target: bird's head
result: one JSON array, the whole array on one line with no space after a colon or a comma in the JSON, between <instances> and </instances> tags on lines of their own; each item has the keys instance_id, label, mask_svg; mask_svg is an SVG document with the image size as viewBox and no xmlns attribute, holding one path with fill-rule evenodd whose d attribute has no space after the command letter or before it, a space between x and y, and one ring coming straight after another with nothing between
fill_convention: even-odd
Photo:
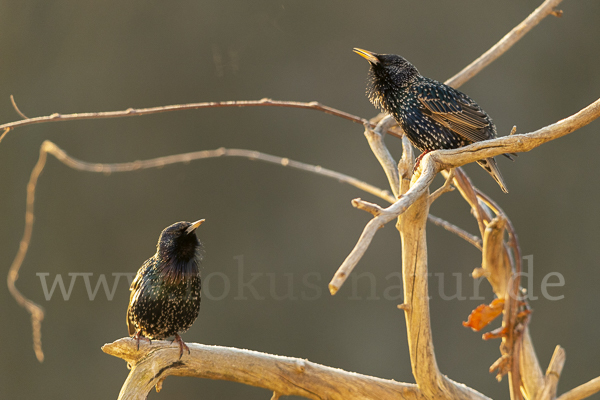
<instances>
[{"instance_id":1,"label":"bird's head","mask_svg":"<svg viewBox=\"0 0 600 400\"><path fill-rule=\"evenodd\" d=\"M194 260L200 261L202 244L198 239L195 233L196 229L206 220L202 219L192 223L183 221L175 223L169 226L162 231L157 245L157 253L162 259L185 263Z\"/></svg>"},{"instance_id":2,"label":"bird's head","mask_svg":"<svg viewBox=\"0 0 600 400\"><path fill-rule=\"evenodd\" d=\"M370 101L377 107L385 111L390 112L394 105L398 92L407 88L419 74L418 70L409 62L404 58L400 56L391 54L378 54L362 49L354 48L353 51L364 58L369 62L370 66L369 78L367 92Z\"/></svg>"}]
</instances>

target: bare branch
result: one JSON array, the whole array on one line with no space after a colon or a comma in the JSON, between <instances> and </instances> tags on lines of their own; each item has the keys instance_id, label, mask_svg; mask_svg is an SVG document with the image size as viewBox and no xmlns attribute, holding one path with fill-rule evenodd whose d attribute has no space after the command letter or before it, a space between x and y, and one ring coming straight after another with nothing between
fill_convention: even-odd
<instances>
[{"instance_id":1,"label":"bare branch","mask_svg":"<svg viewBox=\"0 0 600 400\"><path fill-rule=\"evenodd\" d=\"M10 292L17 302L28 311L31 315L33 335L33 345L36 356L39 362L43 362L44 358L41 343L41 322L44 317L44 312L41 306L24 297L16 287L15 283L18 278L20 268L22 264L28 249L33 231L35 191L38 179L45 165L47 157L47 152L43 143L40 149L40 155L38 161L31 173L29 182L27 186L27 192L25 222L25 229L19 247L19 249L11 265L7 278L7 284Z\"/></svg>"},{"instance_id":2,"label":"bare branch","mask_svg":"<svg viewBox=\"0 0 600 400\"><path fill-rule=\"evenodd\" d=\"M600 98L593 103L571 116L533 132L525 134L518 134L502 137L496 139L475 143L458 149L448 150L440 150L433 152L427 154L436 157L436 162L446 168L461 166L474 161L507 153L512 153L527 152L545 143L562 137L592 122L600 116Z\"/></svg>"},{"instance_id":3,"label":"bare branch","mask_svg":"<svg viewBox=\"0 0 600 400\"><path fill-rule=\"evenodd\" d=\"M307 102L281 101L265 98L260 100L240 101L208 102L173 105L137 109L131 108L126 110L102 112L95 112L64 114L55 113L51 115L26 119L0 125L0 129L4 129L8 128L12 129L23 126L41 123L96 119L117 118L148 115L167 112L208 108L237 107L282 107L308 109L320 111L335 116L363 125L376 126L365 119L328 106L323 105L317 102ZM399 136L393 129L387 132L394 136Z\"/></svg>"},{"instance_id":4,"label":"bare branch","mask_svg":"<svg viewBox=\"0 0 600 400\"><path fill-rule=\"evenodd\" d=\"M443 194L454 190L454 189L451 184L455 173L453 168L451 169L447 177L446 178L445 183L432 194L429 196L429 200L430 206L436 200Z\"/></svg>"},{"instance_id":5,"label":"bare branch","mask_svg":"<svg viewBox=\"0 0 600 400\"><path fill-rule=\"evenodd\" d=\"M0 136L0 143L8 133L9 131L10 133L11 128L4 128L4 130L3 132Z\"/></svg>"},{"instance_id":6,"label":"bare branch","mask_svg":"<svg viewBox=\"0 0 600 400\"><path fill-rule=\"evenodd\" d=\"M558 397L556 400L578 400L586 398L596 393L600 392L600 377L597 377L577 387Z\"/></svg>"},{"instance_id":7,"label":"bare branch","mask_svg":"<svg viewBox=\"0 0 600 400\"><path fill-rule=\"evenodd\" d=\"M413 375L420 390L427 399L487 399L487 397L461 384L455 382L441 374L436 362L432 338L430 314L429 308L426 231L425 227L429 204L428 194L426 189L422 194L402 216L399 220L398 227L402 240L402 267L403 287L405 310L409 348Z\"/></svg>"},{"instance_id":8,"label":"bare branch","mask_svg":"<svg viewBox=\"0 0 600 400\"><path fill-rule=\"evenodd\" d=\"M417 198L427 191L429 186L435 175L436 174L428 169L433 167L432 163L427 163L426 168L429 173L421 175L421 178L416 181L407 192L400 197L397 201L390 206L382 210L381 214L369 221L365 227L356 245L338 269L329 284L330 293L333 295L339 290L353 269L360 260L366 251L377 230L396 218L412 205Z\"/></svg>"},{"instance_id":9,"label":"bare branch","mask_svg":"<svg viewBox=\"0 0 600 400\"><path fill-rule=\"evenodd\" d=\"M558 384L566 358L566 353L562 347L556 346L555 350L552 357L545 375L544 385L535 400L554 400L556 397L556 392Z\"/></svg>"},{"instance_id":10,"label":"bare branch","mask_svg":"<svg viewBox=\"0 0 600 400\"><path fill-rule=\"evenodd\" d=\"M377 217L376 216L380 215L383 210L382 209L379 205L365 201L359 198L352 200L352 205L356 208L370 213L374 216Z\"/></svg>"},{"instance_id":11,"label":"bare branch","mask_svg":"<svg viewBox=\"0 0 600 400\"><path fill-rule=\"evenodd\" d=\"M579 112L569 117L531 133L511 136L477 143L458 149L448 150L438 150L426 154L421 161L418 173L413 176L409 190L393 204L386 208L366 225L357 243L354 248L341 265L330 282L329 289L331 294L335 294L343 284L350 273L363 256L378 229L401 215L428 189L436 174L445 169L458 167L471 162L505 153L520 152L528 151L549 141L562 137L591 122L600 115L600 99Z\"/></svg>"},{"instance_id":12,"label":"bare branch","mask_svg":"<svg viewBox=\"0 0 600 400\"><path fill-rule=\"evenodd\" d=\"M497 43L482 55L454 76L445 82L448 85L457 88L466 82L499 57L517 42L527 33L547 16L554 13L554 8L563 0L547 0L541 5L524 20L507 34Z\"/></svg>"},{"instance_id":13,"label":"bare branch","mask_svg":"<svg viewBox=\"0 0 600 400\"><path fill-rule=\"evenodd\" d=\"M201 378L232 381L267 389L279 396L300 396L312 399L381 399L388 398L411 399L423 399L416 385L398 382L345 371L340 369L325 366L301 359L272 355L255 351L217 346L211 346L187 342L191 352L179 360L179 350L167 341L153 341L137 350L135 342L129 338L122 338L112 343L103 345L102 350L106 353L124 359L133 367L119 395L119 400L145 399L154 386L168 376L189 376Z\"/></svg>"},{"instance_id":14,"label":"bare branch","mask_svg":"<svg viewBox=\"0 0 600 400\"><path fill-rule=\"evenodd\" d=\"M519 362L521 367L521 379L523 383L524 392L528 399L535 399L544 386L545 379L540 366L533 344L530 333L528 328L526 328L523 334L522 348L521 349Z\"/></svg>"},{"instance_id":15,"label":"bare branch","mask_svg":"<svg viewBox=\"0 0 600 400\"><path fill-rule=\"evenodd\" d=\"M463 198L468 202L471 207L471 211L477 221L481 237L483 237L485 233L485 228L492 218L487 209L483 207L470 180L461 168L455 168L454 186L458 188L458 190ZM444 169L441 174L446 177L448 176L448 172Z\"/></svg>"},{"instance_id":16,"label":"bare branch","mask_svg":"<svg viewBox=\"0 0 600 400\"><path fill-rule=\"evenodd\" d=\"M467 232L462 229L455 226L442 219L429 214L428 219L431 222L455 234L471 244L477 248L477 249L482 250L482 240L478 237Z\"/></svg>"},{"instance_id":17,"label":"bare branch","mask_svg":"<svg viewBox=\"0 0 600 400\"><path fill-rule=\"evenodd\" d=\"M365 125L365 132L364 132L372 151L381 165L387 177L391 189L395 197L398 198L400 188L397 165L383 141L383 133L393 126L396 122L391 118L384 118L376 125L375 129L371 129L369 125Z\"/></svg>"},{"instance_id":18,"label":"bare branch","mask_svg":"<svg viewBox=\"0 0 600 400\"><path fill-rule=\"evenodd\" d=\"M495 294L502 299L507 299L508 293L508 285L511 279L512 273L511 265L505 250L504 243L504 233L507 222L506 218L502 215L498 215L486 226L483 240L482 263L482 267L485 276L490 283Z\"/></svg>"}]
</instances>

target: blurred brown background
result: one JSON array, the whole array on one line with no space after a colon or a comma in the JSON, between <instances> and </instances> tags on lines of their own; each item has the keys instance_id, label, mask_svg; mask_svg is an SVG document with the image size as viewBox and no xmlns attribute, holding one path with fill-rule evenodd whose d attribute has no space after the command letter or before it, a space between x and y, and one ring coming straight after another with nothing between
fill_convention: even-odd
<instances>
[{"instance_id":1,"label":"blurred brown background","mask_svg":"<svg viewBox=\"0 0 600 400\"><path fill-rule=\"evenodd\" d=\"M32 350L30 316L12 300L4 284L0 285L2 361L0 365L0 398L115 398L128 373L124 361L101 353L100 346L126 335L125 312L130 292L122 279L111 302L101 289L90 302L82 278L77 278L69 301L64 301L58 287L50 301L45 300L38 273L61 274L68 286L71 272L92 272L92 287L104 273L112 290L113 273L133 272L152 254L159 232L174 221L207 218L198 235L207 244L203 275L221 271L231 283L230 293L221 300L204 299L199 320L184 337L185 341L232 346L297 357L374 376L412 382L403 313L395 308L401 300L385 300L384 289L399 282L385 277L400 269L400 240L392 224L381 230L355 272L372 272L378 299L371 299L368 278L360 279L354 296L351 283L332 298L325 289L331 276L353 246L370 215L349 206L353 197L377 200L353 188L322 177L244 159L216 159L110 176L73 171L51 158L38 186L34 237L17 284L24 294L42 305L47 312L42 329L46 361L39 365ZM404 55L425 75L443 81L474 60L541 4L541 0L499 2L343 1L22 1L0 1L0 122L19 120L8 101L11 93L27 116L122 109L204 101L270 98L318 102L368 118L376 113L364 95L368 64L350 50L355 47ZM565 347L568 355L559 393L600 375L599 303L600 214L598 206L599 121L577 132L519 157L515 163L498 160L511 194L503 195L493 180L477 165L465 167L476 184L499 202L515 224L524 255L533 255L534 265L532 334L542 366L546 367L556 343ZM49 139L75 157L92 162L122 162L224 146L254 149L328 167L384 187L387 181L364 140L362 126L314 111L274 108L198 110L133 118L33 125L11 132L0 145L1 270L6 274L23 232L26 184L43 140ZM549 17L502 57L461 88L492 116L503 136L516 124L520 133L531 131L568 116L597 99L600 93L600 2L566 0L563 19ZM439 276L431 278L434 342L442 372L494 398L508 398L507 382L498 383L486 370L498 356L498 341L486 342L460 324L481 300L444 301L438 292ZM430 272L445 273L445 294L455 292L453 272L462 274L463 295L472 296L471 271L480 264L480 253L469 244L433 225L428 227ZM159 395L152 393L149 398L266 399L267 391L226 382L170 377ZM456 192L436 201L431 212L475 233L477 228L467 206ZM565 277L565 287L550 289L550 295L564 295L564 300L550 301L540 295L541 280L552 271ZM255 299L248 289L239 297L238 256L243 256L244 282L259 272L255 287L264 300ZM274 300L270 278L278 295L287 293L287 274L292 274L294 299ZM223 293L223 280L215 276L208 290L215 297ZM307 273L320 290L304 286L302 279ZM398 157L399 140L387 138L390 147ZM481 293L491 300L489 286L484 282Z\"/></svg>"}]
</instances>

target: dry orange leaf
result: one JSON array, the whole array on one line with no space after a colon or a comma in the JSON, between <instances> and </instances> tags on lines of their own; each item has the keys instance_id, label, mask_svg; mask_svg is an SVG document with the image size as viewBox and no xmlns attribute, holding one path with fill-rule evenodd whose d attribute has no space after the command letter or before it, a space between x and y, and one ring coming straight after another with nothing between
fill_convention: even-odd
<instances>
[{"instance_id":1,"label":"dry orange leaf","mask_svg":"<svg viewBox=\"0 0 600 400\"><path fill-rule=\"evenodd\" d=\"M476 309L472 311L467 320L469 321L463 322L463 326L472 328L475 331L479 331L482 329L501 314L504 308L504 299L497 298L492 301L489 305L483 304L479 305Z\"/></svg>"}]
</instances>

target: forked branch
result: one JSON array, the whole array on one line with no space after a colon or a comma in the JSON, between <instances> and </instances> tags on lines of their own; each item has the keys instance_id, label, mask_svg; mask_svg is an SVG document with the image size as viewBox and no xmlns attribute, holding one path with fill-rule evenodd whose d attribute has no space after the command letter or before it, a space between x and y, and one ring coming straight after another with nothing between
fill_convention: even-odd
<instances>
[{"instance_id":1,"label":"forked branch","mask_svg":"<svg viewBox=\"0 0 600 400\"><path fill-rule=\"evenodd\" d=\"M413 179L409 190L393 204L385 209L367 224L354 248L339 268L329 284L330 293L334 294L339 290L350 273L364 254L377 230L402 214L424 193L428 190L436 175L443 170L457 167L486 158L508 153L527 152L545 143L562 137L590 123L600 116L600 98L574 115L547 126L531 133L508 136L472 144L458 149L433 151L425 155L421 161L419 169Z\"/></svg>"}]
</instances>

